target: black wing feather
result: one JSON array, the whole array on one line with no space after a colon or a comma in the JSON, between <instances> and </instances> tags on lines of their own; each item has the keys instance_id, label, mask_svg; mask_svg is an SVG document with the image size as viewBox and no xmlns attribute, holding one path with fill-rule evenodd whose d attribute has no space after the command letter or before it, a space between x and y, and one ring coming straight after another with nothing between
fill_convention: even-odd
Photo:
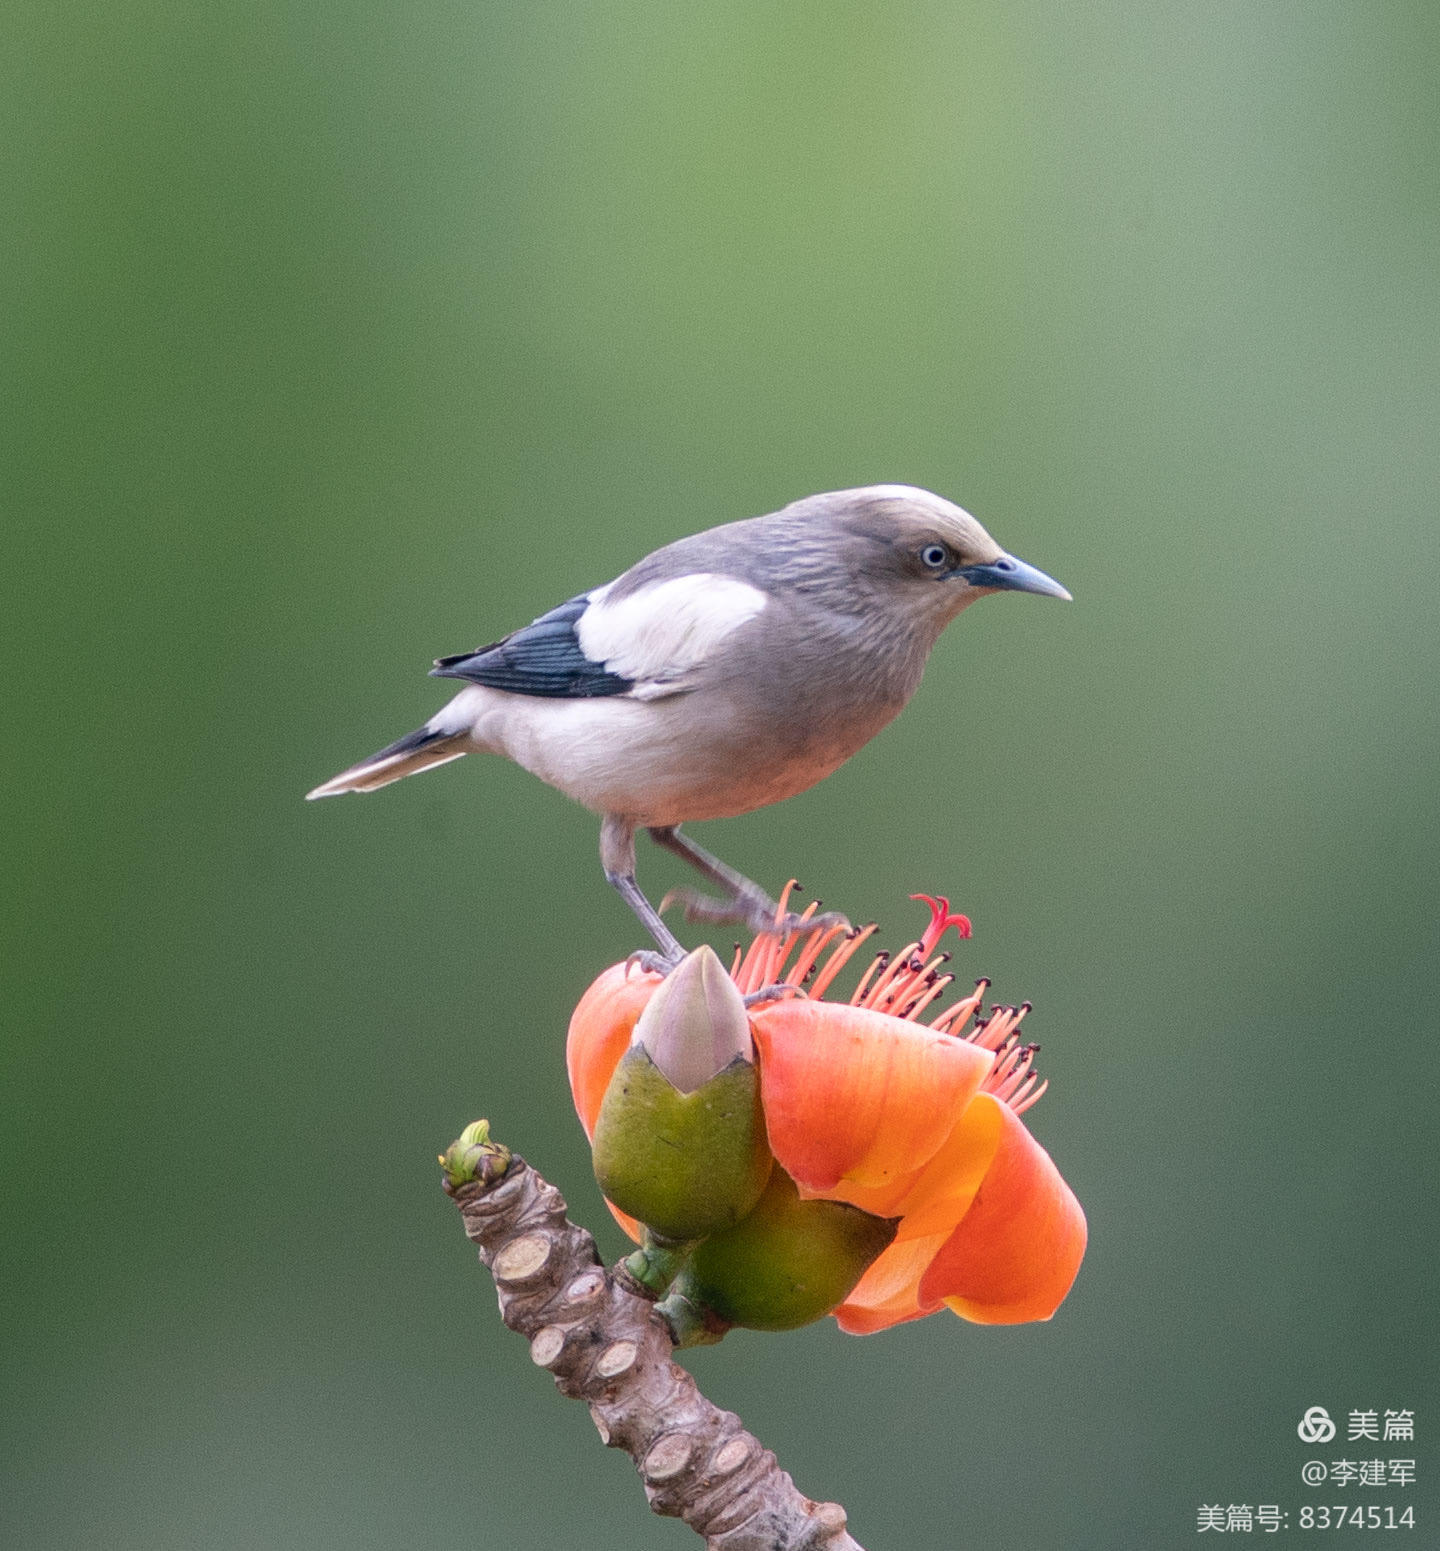
<instances>
[{"instance_id":1,"label":"black wing feather","mask_svg":"<svg viewBox=\"0 0 1440 1551\"><path fill-rule=\"evenodd\" d=\"M594 662L583 654L574 626L590 605L588 595L577 596L500 641L468 653L438 659L430 676L463 679L513 693L552 698L581 698L623 694L632 688L635 681L607 671L603 663Z\"/></svg>"}]
</instances>

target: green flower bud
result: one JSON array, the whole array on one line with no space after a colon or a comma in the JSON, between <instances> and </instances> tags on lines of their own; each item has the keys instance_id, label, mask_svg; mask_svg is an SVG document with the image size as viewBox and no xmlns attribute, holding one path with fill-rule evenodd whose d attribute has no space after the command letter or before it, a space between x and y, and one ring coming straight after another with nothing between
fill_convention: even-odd
<instances>
[{"instance_id":1,"label":"green flower bud","mask_svg":"<svg viewBox=\"0 0 1440 1551\"><path fill-rule=\"evenodd\" d=\"M688 1241L739 1222L759 1200L770 1174L772 1159L765 1135L753 1046L742 998L712 950L704 946L684 960L659 987L636 1025L633 1042L610 1079L595 1127L592 1160L597 1180L609 1201L668 1241Z\"/></svg>"},{"instance_id":2,"label":"green flower bud","mask_svg":"<svg viewBox=\"0 0 1440 1551\"><path fill-rule=\"evenodd\" d=\"M739 1057L753 1065L755 1050L743 997L712 949L704 945L687 956L659 986L643 1010L632 1035L632 1044L645 1046L655 1064L681 1093L690 1095Z\"/></svg>"},{"instance_id":3,"label":"green flower bud","mask_svg":"<svg viewBox=\"0 0 1440 1551\"><path fill-rule=\"evenodd\" d=\"M895 1238L898 1220L876 1217L844 1202L801 1199L793 1181L776 1165L764 1195L749 1216L729 1230L713 1234L696 1247L660 1310L666 1312L671 1302L687 1304L685 1326L697 1325L696 1310L712 1332L716 1323L762 1330L790 1330L817 1320L842 1303L870 1265Z\"/></svg>"}]
</instances>

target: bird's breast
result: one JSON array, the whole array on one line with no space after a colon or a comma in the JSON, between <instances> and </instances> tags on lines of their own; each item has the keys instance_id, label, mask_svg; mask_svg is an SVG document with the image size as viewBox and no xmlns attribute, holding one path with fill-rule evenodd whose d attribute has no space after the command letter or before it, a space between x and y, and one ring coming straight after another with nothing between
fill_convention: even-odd
<instances>
[{"instance_id":1,"label":"bird's breast","mask_svg":"<svg viewBox=\"0 0 1440 1551\"><path fill-rule=\"evenodd\" d=\"M738 815L794 796L826 777L880 730L904 705L873 697L859 706L838 697L763 694L744 682L732 682L645 703L622 696L584 700L539 699L479 689L471 739L479 748L504 755L594 812L624 814L643 824L665 825Z\"/></svg>"}]
</instances>

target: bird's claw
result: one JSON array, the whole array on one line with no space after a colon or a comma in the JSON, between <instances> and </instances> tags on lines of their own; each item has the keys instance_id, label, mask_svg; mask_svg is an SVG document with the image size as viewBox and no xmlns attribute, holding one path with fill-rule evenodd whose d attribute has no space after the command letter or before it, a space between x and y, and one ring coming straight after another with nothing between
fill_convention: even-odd
<instances>
[{"instance_id":1,"label":"bird's claw","mask_svg":"<svg viewBox=\"0 0 1440 1551\"><path fill-rule=\"evenodd\" d=\"M762 894L740 893L728 899L719 899L688 888L678 888L666 893L659 907L662 913L673 905L681 905L686 920L693 922L742 924L756 935L804 936L838 927L849 929L850 921L840 912L827 912L806 917L791 912L777 918L777 904Z\"/></svg>"},{"instance_id":2,"label":"bird's claw","mask_svg":"<svg viewBox=\"0 0 1440 1551\"><path fill-rule=\"evenodd\" d=\"M803 999L808 999L807 993L802 987L786 982L772 983L745 995L742 999L746 1009L781 999L788 995Z\"/></svg>"},{"instance_id":3,"label":"bird's claw","mask_svg":"<svg viewBox=\"0 0 1440 1551\"><path fill-rule=\"evenodd\" d=\"M683 956L670 955L650 949L641 949L631 953L626 959L625 964L627 973L632 966L638 966L642 972L656 973L663 977L668 976L682 960Z\"/></svg>"},{"instance_id":4,"label":"bird's claw","mask_svg":"<svg viewBox=\"0 0 1440 1551\"><path fill-rule=\"evenodd\" d=\"M806 917L790 912L777 923L773 921L767 930L784 935L805 935L834 928L851 929L851 922L842 912L830 911Z\"/></svg>"}]
</instances>

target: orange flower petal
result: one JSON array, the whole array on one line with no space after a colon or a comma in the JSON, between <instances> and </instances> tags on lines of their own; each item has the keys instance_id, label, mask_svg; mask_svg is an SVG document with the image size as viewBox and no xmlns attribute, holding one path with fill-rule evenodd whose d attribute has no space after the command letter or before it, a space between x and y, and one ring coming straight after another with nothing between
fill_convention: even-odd
<instances>
[{"instance_id":1,"label":"orange flower petal","mask_svg":"<svg viewBox=\"0 0 1440 1551\"><path fill-rule=\"evenodd\" d=\"M969 1103L950 1133L898 1205L902 1219L898 1237L905 1240L939 1234L943 1242L966 1215L991 1167L1004 1132L1004 1105L993 1101Z\"/></svg>"},{"instance_id":2,"label":"orange flower petal","mask_svg":"<svg viewBox=\"0 0 1440 1551\"><path fill-rule=\"evenodd\" d=\"M834 1313L840 1328L850 1334L868 1334L933 1312L938 1303L924 1309L919 1305L918 1292L921 1278L947 1237L944 1232L917 1239L897 1240L874 1261L845 1301Z\"/></svg>"},{"instance_id":3,"label":"orange flower petal","mask_svg":"<svg viewBox=\"0 0 1440 1551\"><path fill-rule=\"evenodd\" d=\"M628 1046L639 1015L662 980L658 974L637 971L619 963L602 973L588 988L572 1015L567 1038L567 1066L574 1104L588 1138L593 1138L594 1128L611 1075Z\"/></svg>"},{"instance_id":4,"label":"orange flower petal","mask_svg":"<svg viewBox=\"0 0 1440 1551\"><path fill-rule=\"evenodd\" d=\"M1072 1285L1085 1251L1087 1232L1083 1210L1049 1156L1010 1109L986 1093L975 1099L973 1107L992 1106L999 1114L1002 1130L994 1158L971 1206L920 1278L917 1300L922 1309L942 1301L963 1318L982 1323L1013 1323L1050 1318Z\"/></svg>"},{"instance_id":5,"label":"orange flower petal","mask_svg":"<svg viewBox=\"0 0 1440 1551\"><path fill-rule=\"evenodd\" d=\"M605 1197L605 1203L612 1215L625 1233L635 1243L640 1245L643 1241L643 1231L640 1222L622 1211Z\"/></svg>"},{"instance_id":6,"label":"orange flower petal","mask_svg":"<svg viewBox=\"0 0 1440 1551\"><path fill-rule=\"evenodd\" d=\"M765 1005L752 1012L751 1025L760 1054L761 1093L770 1145L777 1159L805 1195L844 1200L881 1216L891 1216L950 1134L960 1114L979 1091L994 1062L991 1053L962 1040L869 1009L794 999Z\"/></svg>"}]
</instances>

